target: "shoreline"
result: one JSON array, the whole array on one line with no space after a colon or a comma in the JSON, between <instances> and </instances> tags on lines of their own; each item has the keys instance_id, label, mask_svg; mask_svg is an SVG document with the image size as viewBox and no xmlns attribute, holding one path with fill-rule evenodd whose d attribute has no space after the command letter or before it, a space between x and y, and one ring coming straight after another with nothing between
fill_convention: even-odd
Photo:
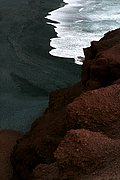
<instances>
[{"instance_id":1,"label":"shoreline","mask_svg":"<svg viewBox=\"0 0 120 180\"><path fill-rule=\"evenodd\" d=\"M15 0L9 4L7 0L2 3L4 4L0 3L1 7L5 7L1 10L2 18L5 12L9 12L0 21L1 32L2 36L2 40L0 43L0 55L1 59L0 64L1 64L0 71L1 76L0 77L1 82L0 95L0 103L1 107L0 116L0 136L1 150L2 158L0 162L1 170L1 179L11 179L13 171L12 166L10 162L10 156L11 152L17 141L17 139L21 138L23 134L30 129L33 122L44 113L45 110L48 106L48 97L50 92L55 89L64 87L69 86L80 78L80 68L73 63L72 59L60 58L54 57L49 54L50 47L49 42L50 37L55 37L56 35L53 25L47 25L45 18L45 14L49 12L45 10L45 2L50 2L47 0L43 2L43 6L42 8L38 1L27 1L21 0L19 3ZM58 4L58 0L56 4L53 0L54 9L59 8ZM17 11L13 13L15 9Z\"/></svg>"},{"instance_id":2,"label":"shoreline","mask_svg":"<svg viewBox=\"0 0 120 180\"><path fill-rule=\"evenodd\" d=\"M46 11L45 5L49 4L48 0L40 2L40 10L39 7L39 0L33 0L28 2L32 4L26 7L23 0L19 1L25 5L21 10L15 0L13 0L15 8L15 1L18 6L19 13L15 11L16 16L3 36L3 41L0 45L0 53L7 46L7 54L3 53L4 61L1 61L0 71L1 75L1 87L0 102L3 106L1 108L4 116L0 116L2 121L5 114L9 121L4 121L15 128L15 123L22 129L27 132L23 135L17 131L11 130L4 130L0 131L0 143L2 157L0 162L1 176L1 180L10 179L18 180L27 179L31 180L44 179L55 179L59 180L68 179L112 179L119 179L120 175L120 124L119 120L120 114L120 48L119 43L120 29L109 32L99 41L92 41L90 47L84 49L85 55L85 60L82 67L82 71L80 74L80 66L73 63L71 59L57 58L50 55L49 52L50 47L49 40L51 36L55 36L55 32L53 26L47 24L43 16ZM9 16L6 20L6 22L12 18L8 11ZM30 129L26 127L29 119ZM41 22L39 15L41 9ZM21 14L27 7L29 8ZM36 119L32 115L39 117ZM34 123L31 122L31 116ZM48 102L48 95L49 97L49 105ZM7 26L5 24L3 29ZM23 125L17 124L19 122ZM37 114L33 113L40 112Z\"/></svg>"},{"instance_id":3,"label":"shoreline","mask_svg":"<svg viewBox=\"0 0 120 180\"><path fill-rule=\"evenodd\" d=\"M73 55L74 53L74 56L70 56L66 55L66 54L65 52L66 57L64 55L64 51L63 49L63 54L59 47L59 43L62 44L62 40L60 41L59 39L65 38L64 35L62 36L58 35L60 34L62 35L62 33L60 33L59 25L61 28L62 30L62 25L60 25L60 24L64 23L64 19L63 21L56 18L59 17L62 12L62 11L65 12L65 10L62 10L62 8L66 8L66 10L66 14L68 10L67 9L66 5L70 6L69 3L68 3L64 1L64 5L57 9L55 10L57 11L50 11L46 17L44 18L47 19L47 24L49 24L55 27L56 28L54 28L57 35L57 37L54 37L50 38L50 44L52 48L51 49L49 52L50 55L53 56L61 58L72 59L75 64L79 65L83 65L83 59L85 58L84 55L82 57L81 55L77 53L75 56L74 51L74 49L70 55ZM57 39L58 39L58 43L55 41L56 42L54 45L54 40ZM57 51L58 53L54 53L55 50L55 52ZM63 42L63 46L65 45ZM66 51L67 47L66 47L65 51ZM61 15L64 16L64 14ZM55 13L56 15L53 14ZM58 52L60 51L61 53ZM81 49L83 49L82 47ZM62 46L61 47L62 49ZM69 52L69 49L68 50Z\"/></svg>"},{"instance_id":4,"label":"shoreline","mask_svg":"<svg viewBox=\"0 0 120 180\"><path fill-rule=\"evenodd\" d=\"M16 0L12 3L8 3L8 0L3 1L5 2L1 2L1 6L5 7L1 11L2 17L5 17L1 19L0 23L2 34L2 40L0 44L1 60L1 65L0 69L1 77L0 76L1 84L0 94L1 110L0 115L1 119L0 128L3 129L12 129L20 131L25 132L31 127L31 123L38 117L43 114L48 105L48 97L50 92L56 89L62 88L70 86L75 82L77 82L80 78L80 68L78 65L74 64L73 59L54 57L49 54L49 51L51 48L49 44L49 39L52 37L56 37L56 34L52 25L46 24L46 19L44 18L48 12L58 8L61 1L55 1L49 2L48 0L40 2L38 1L22 1L18 3ZM8 14L3 13L8 11Z\"/></svg>"}]
</instances>

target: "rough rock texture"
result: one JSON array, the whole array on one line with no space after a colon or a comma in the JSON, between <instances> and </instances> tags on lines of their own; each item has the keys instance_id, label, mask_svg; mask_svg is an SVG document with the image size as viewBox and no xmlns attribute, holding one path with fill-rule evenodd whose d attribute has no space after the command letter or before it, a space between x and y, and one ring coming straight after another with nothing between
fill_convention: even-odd
<instances>
[{"instance_id":1,"label":"rough rock texture","mask_svg":"<svg viewBox=\"0 0 120 180\"><path fill-rule=\"evenodd\" d=\"M0 180L10 180L12 177L13 169L12 171L12 166L10 162L10 155L12 151L15 144L16 144L16 140L20 138L21 136L21 134L15 131L9 130L1 130L0 133Z\"/></svg>"},{"instance_id":2,"label":"rough rock texture","mask_svg":"<svg viewBox=\"0 0 120 180\"><path fill-rule=\"evenodd\" d=\"M112 137L116 138L120 138L120 84L116 84L103 88L97 89L92 91L88 91L82 94L77 98L70 104L68 105L67 110L68 118L67 116L69 129L87 128L93 131L99 131L103 132L109 136Z\"/></svg>"},{"instance_id":3,"label":"rough rock texture","mask_svg":"<svg viewBox=\"0 0 120 180\"><path fill-rule=\"evenodd\" d=\"M94 89L106 86L112 84L113 81L117 80L120 76L120 70L119 72L120 66L120 29L118 29L116 30L108 33L98 42L92 42L90 47L84 50L85 54L85 60L83 64L82 73L82 84L83 84L85 89L88 90Z\"/></svg>"},{"instance_id":4,"label":"rough rock texture","mask_svg":"<svg viewBox=\"0 0 120 180\"><path fill-rule=\"evenodd\" d=\"M95 59L99 52L100 54L101 52L109 49L112 48L112 47L120 44L120 29L115 29L117 30L111 31L105 34L103 38L102 38L98 41L93 41L91 42L91 46L87 48L84 49L85 59L86 60L90 60Z\"/></svg>"},{"instance_id":5,"label":"rough rock texture","mask_svg":"<svg viewBox=\"0 0 120 180\"><path fill-rule=\"evenodd\" d=\"M87 130L81 129L82 130L79 129L75 130L70 130L60 144L55 152L56 163L48 164L41 164L36 167L33 172L33 179L39 179L50 180L54 179L59 180L67 179L74 180L78 179L82 180L103 179L103 180L108 179L111 177L117 179L119 175L120 161L120 157L119 153L120 149L120 140L115 140L108 137L107 136L97 132L92 132ZM101 178L100 172L102 172L102 176ZM114 173L117 172L118 174Z\"/></svg>"},{"instance_id":6,"label":"rough rock texture","mask_svg":"<svg viewBox=\"0 0 120 180\"><path fill-rule=\"evenodd\" d=\"M61 142L56 151L55 154L56 159L58 163L58 165L61 169L64 178L68 178L69 176L74 179L76 177L81 176L81 174L89 174L106 167L106 165L112 163L116 158L120 158L119 152L120 150L120 140L115 140L111 139L106 136L105 136L100 133L92 132L87 130L81 129L77 129L79 130L70 130L67 134L63 141Z\"/></svg>"},{"instance_id":7,"label":"rough rock texture","mask_svg":"<svg viewBox=\"0 0 120 180\"><path fill-rule=\"evenodd\" d=\"M82 180L88 180L99 179L108 180L112 178L115 179L120 179L120 124L120 29L107 33L100 41L91 43L91 47L84 50L85 54L85 59L82 70L82 78L81 82L69 88L58 90L50 94L50 99L49 106L42 117L38 118L33 124L30 131L17 143L11 155L11 160L14 170L14 174L19 175L18 177L14 175L13 179L35 179L51 180L55 179Z\"/></svg>"},{"instance_id":8,"label":"rough rock texture","mask_svg":"<svg viewBox=\"0 0 120 180\"><path fill-rule=\"evenodd\" d=\"M65 109L66 111L66 105L73 101L74 98L78 96L82 90L80 90L80 83L76 84L72 87L66 89L58 90L54 91L56 92L51 93L50 98L49 107L46 111L43 117L37 119L33 124L31 128L30 132L26 133L22 140L20 140L17 144L12 154L11 159L16 174L20 173L19 178L20 176L20 179L24 178L24 179L28 178L29 179L33 177L31 177L32 169L33 169L40 163L44 164L49 163L53 163L55 160L53 152L55 151L62 138L65 136L67 129L66 118L66 114ZM17 178L18 180L18 177L14 177Z\"/></svg>"},{"instance_id":9,"label":"rough rock texture","mask_svg":"<svg viewBox=\"0 0 120 180\"><path fill-rule=\"evenodd\" d=\"M54 179L58 180L60 177L59 178L60 173L59 175L59 169L57 163L54 163L50 164L41 164L36 167L33 172L33 176L34 178L32 179L39 179L37 180L46 179L47 180L48 179L52 179L56 180Z\"/></svg>"}]
</instances>

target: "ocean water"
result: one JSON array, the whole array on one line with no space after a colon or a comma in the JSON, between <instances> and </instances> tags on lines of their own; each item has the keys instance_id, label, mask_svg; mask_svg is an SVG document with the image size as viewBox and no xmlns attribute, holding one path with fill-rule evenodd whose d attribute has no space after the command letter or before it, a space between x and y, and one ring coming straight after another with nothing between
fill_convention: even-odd
<instances>
[{"instance_id":1,"label":"ocean water","mask_svg":"<svg viewBox=\"0 0 120 180\"><path fill-rule=\"evenodd\" d=\"M60 0L46 0L41 2L40 0L11 0L1 0L0 3L0 129L13 129L24 132L29 130L31 124L36 118L41 116L47 107L49 99L49 93L57 89L67 87L80 80L80 68L75 64L74 64L72 59L63 59L54 57L49 55L48 52L51 48L49 46L49 39L55 36L53 26L47 24L43 19L47 12L59 5Z\"/></svg>"},{"instance_id":2,"label":"ocean water","mask_svg":"<svg viewBox=\"0 0 120 180\"><path fill-rule=\"evenodd\" d=\"M84 57L83 48L90 46L90 42L94 40L99 40L103 35L104 34L109 31L120 27L120 1L118 0L85 0L87 1L81 0L66 0L63 2L68 3L68 4L54 11L50 12L48 16L46 18L50 19L57 22L58 23L50 23L55 26L55 30L57 34L58 38L53 38L50 40L50 44L53 48L50 52L51 55L56 56L74 58L76 63L78 64L82 64L82 62L78 61L77 57L79 56Z\"/></svg>"}]
</instances>

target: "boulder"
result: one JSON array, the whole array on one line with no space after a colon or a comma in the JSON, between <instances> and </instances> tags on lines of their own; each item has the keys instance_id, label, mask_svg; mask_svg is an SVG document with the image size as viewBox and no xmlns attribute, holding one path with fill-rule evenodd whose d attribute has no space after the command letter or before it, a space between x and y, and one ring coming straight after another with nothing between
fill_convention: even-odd
<instances>
[{"instance_id":1,"label":"boulder","mask_svg":"<svg viewBox=\"0 0 120 180\"><path fill-rule=\"evenodd\" d=\"M84 48L85 60L90 60L95 59L97 54L110 48L112 48L112 47L120 44L120 28L118 28L118 29L110 31L105 34L103 38L102 38L98 41L93 41L91 42L91 46L87 48Z\"/></svg>"},{"instance_id":2,"label":"boulder","mask_svg":"<svg viewBox=\"0 0 120 180\"><path fill-rule=\"evenodd\" d=\"M98 88L107 86L111 84L116 80L120 78L120 70L119 72L120 66L120 29L118 29L116 30L108 33L99 41L93 42L91 43L91 47L84 49L85 57L85 61L83 62L82 73L82 83L85 89L85 90L89 90L96 89Z\"/></svg>"},{"instance_id":3,"label":"boulder","mask_svg":"<svg viewBox=\"0 0 120 180\"><path fill-rule=\"evenodd\" d=\"M59 145L55 153L56 160L61 173L64 180L65 176L67 180L71 175L71 179L76 179L83 176L83 174L85 175L93 173L101 170L105 168L109 164L114 162L116 158L120 158L119 152L120 148L120 140L116 140L109 138L106 136L102 134L97 132L93 132L83 129L79 129L75 130L70 130L62 141Z\"/></svg>"},{"instance_id":4,"label":"boulder","mask_svg":"<svg viewBox=\"0 0 120 180\"><path fill-rule=\"evenodd\" d=\"M88 91L82 94L77 98L70 104L67 107L67 121L68 129L75 129L82 128L89 129L93 131L103 132L104 133L111 137L118 138L120 138L120 84L115 84L107 87L94 90Z\"/></svg>"},{"instance_id":5,"label":"boulder","mask_svg":"<svg viewBox=\"0 0 120 180\"><path fill-rule=\"evenodd\" d=\"M51 163L53 164L41 164L36 167L33 171L33 180L58 180L59 178L59 171L58 167L56 163Z\"/></svg>"}]
</instances>

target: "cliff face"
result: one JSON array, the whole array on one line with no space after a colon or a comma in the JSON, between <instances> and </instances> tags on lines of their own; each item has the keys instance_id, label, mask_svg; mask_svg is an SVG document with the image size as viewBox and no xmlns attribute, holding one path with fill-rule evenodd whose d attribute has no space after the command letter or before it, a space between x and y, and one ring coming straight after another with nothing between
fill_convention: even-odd
<instances>
[{"instance_id":1,"label":"cliff face","mask_svg":"<svg viewBox=\"0 0 120 180\"><path fill-rule=\"evenodd\" d=\"M84 49L85 55L85 60L82 69L82 81L69 88L54 91L50 95L49 102L49 106L42 117L38 118L32 125L31 130L27 133L17 143L11 155L11 160L14 170L14 175L13 179L45 179L43 180L62 179L109 179L112 177L116 179L120 177L120 136L120 29L107 33L100 41L91 43L91 47Z\"/></svg>"},{"instance_id":2,"label":"cliff face","mask_svg":"<svg viewBox=\"0 0 120 180\"><path fill-rule=\"evenodd\" d=\"M109 32L98 42L95 41L91 42L91 47L84 49L85 56L85 60L83 65L82 76L82 84L85 85L86 90L89 90L107 86L111 84L117 79L119 79L120 75L120 70L119 72L120 66L120 29L118 29L112 32Z\"/></svg>"}]
</instances>

